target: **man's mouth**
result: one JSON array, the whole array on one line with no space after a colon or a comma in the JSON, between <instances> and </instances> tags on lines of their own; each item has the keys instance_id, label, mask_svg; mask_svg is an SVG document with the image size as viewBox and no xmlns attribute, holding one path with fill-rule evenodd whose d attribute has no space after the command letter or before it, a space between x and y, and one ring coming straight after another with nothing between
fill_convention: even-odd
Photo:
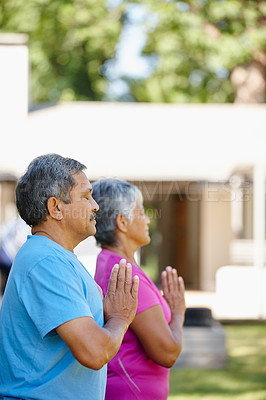
<instances>
[{"instance_id":1,"label":"man's mouth","mask_svg":"<svg viewBox=\"0 0 266 400\"><path fill-rule=\"evenodd\" d=\"M96 215L97 214L93 213L90 218L90 221L95 220L96 216Z\"/></svg>"}]
</instances>

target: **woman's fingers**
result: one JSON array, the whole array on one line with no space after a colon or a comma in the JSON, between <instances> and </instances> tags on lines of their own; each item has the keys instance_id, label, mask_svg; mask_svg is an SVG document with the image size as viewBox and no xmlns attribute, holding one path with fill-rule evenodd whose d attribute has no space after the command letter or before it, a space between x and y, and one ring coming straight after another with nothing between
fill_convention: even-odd
<instances>
[{"instance_id":1,"label":"woman's fingers","mask_svg":"<svg viewBox=\"0 0 266 400\"><path fill-rule=\"evenodd\" d=\"M177 314L183 318L184 318L185 306L185 287L184 282L182 277L179 277L177 271L171 267L168 266L161 274L162 286L163 295L169 306L171 310L172 315Z\"/></svg>"},{"instance_id":2,"label":"woman's fingers","mask_svg":"<svg viewBox=\"0 0 266 400\"><path fill-rule=\"evenodd\" d=\"M178 277L178 287L180 292L183 293L185 292L185 286L184 281L182 277Z\"/></svg>"},{"instance_id":3,"label":"woman's fingers","mask_svg":"<svg viewBox=\"0 0 266 400\"><path fill-rule=\"evenodd\" d=\"M177 271L174 267L172 270L173 284L175 288L178 288L178 278L179 280L178 276Z\"/></svg>"},{"instance_id":4,"label":"woman's fingers","mask_svg":"<svg viewBox=\"0 0 266 400\"><path fill-rule=\"evenodd\" d=\"M172 271L172 267L169 266L166 268L167 276L168 290L170 293L173 292L174 288L174 285Z\"/></svg>"},{"instance_id":5,"label":"woman's fingers","mask_svg":"<svg viewBox=\"0 0 266 400\"><path fill-rule=\"evenodd\" d=\"M161 276L162 290L165 296L166 293L168 293L168 287L167 278L167 274L165 270L163 272L162 270Z\"/></svg>"},{"instance_id":6,"label":"woman's fingers","mask_svg":"<svg viewBox=\"0 0 266 400\"><path fill-rule=\"evenodd\" d=\"M167 267L166 267L165 271L163 271L161 275L162 285L162 289L164 293L172 293L177 291L179 287L178 278L177 270L169 266Z\"/></svg>"}]
</instances>

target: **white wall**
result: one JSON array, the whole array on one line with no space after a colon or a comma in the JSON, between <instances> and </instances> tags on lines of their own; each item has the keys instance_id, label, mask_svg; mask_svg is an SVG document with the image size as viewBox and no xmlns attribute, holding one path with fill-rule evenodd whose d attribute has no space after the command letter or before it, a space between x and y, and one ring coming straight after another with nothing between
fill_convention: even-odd
<instances>
[{"instance_id":1,"label":"white wall","mask_svg":"<svg viewBox=\"0 0 266 400\"><path fill-rule=\"evenodd\" d=\"M27 35L21 34L0 34L0 109L1 121L4 120L11 123L15 120L21 119L26 117L28 112L28 86L29 64L29 60L27 42Z\"/></svg>"},{"instance_id":2,"label":"white wall","mask_svg":"<svg viewBox=\"0 0 266 400\"><path fill-rule=\"evenodd\" d=\"M266 269L260 270L252 266L223 266L217 271L216 278L216 297L213 311L215 318L226 320L249 320L266 319Z\"/></svg>"},{"instance_id":3,"label":"white wall","mask_svg":"<svg viewBox=\"0 0 266 400\"><path fill-rule=\"evenodd\" d=\"M202 193L201 207L200 212L200 289L208 291L215 291L215 276L218 268L229 263L229 255L230 243L233 238L233 235L231 227L231 195L230 188L224 184L217 185L208 183L205 187Z\"/></svg>"}]
</instances>

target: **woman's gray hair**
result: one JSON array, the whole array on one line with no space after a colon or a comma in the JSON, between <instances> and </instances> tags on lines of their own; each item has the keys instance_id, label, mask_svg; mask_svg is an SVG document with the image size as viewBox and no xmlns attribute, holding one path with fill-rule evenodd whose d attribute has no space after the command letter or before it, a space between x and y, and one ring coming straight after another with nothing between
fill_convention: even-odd
<instances>
[{"instance_id":1,"label":"woman's gray hair","mask_svg":"<svg viewBox=\"0 0 266 400\"><path fill-rule=\"evenodd\" d=\"M98 245L111 245L116 244L116 240L115 236L116 230L116 218L120 213L130 220L132 219L132 212L138 201L142 202L143 198L140 190L134 185L128 182L116 179L102 179L92 184L93 190L93 197L99 206L99 210L96 215L96 232L95 237Z\"/></svg>"},{"instance_id":2,"label":"woman's gray hair","mask_svg":"<svg viewBox=\"0 0 266 400\"><path fill-rule=\"evenodd\" d=\"M21 217L29 226L33 226L42 221L45 221L48 214L47 202L50 197L55 197L67 203L71 203L70 190L76 185L72 175L86 169L86 166L73 159L63 157L57 154L47 154L38 157L33 160L28 167L26 172L19 180L16 189L16 202L18 211Z\"/></svg>"}]
</instances>

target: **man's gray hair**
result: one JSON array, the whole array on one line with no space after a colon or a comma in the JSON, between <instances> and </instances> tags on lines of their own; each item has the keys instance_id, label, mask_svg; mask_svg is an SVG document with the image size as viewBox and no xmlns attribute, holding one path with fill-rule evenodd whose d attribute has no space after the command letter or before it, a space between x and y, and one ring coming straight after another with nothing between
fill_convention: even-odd
<instances>
[{"instance_id":1,"label":"man's gray hair","mask_svg":"<svg viewBox=\"0 0 266 400\"><path fill-rule=\"evenodd\" d=\"M47 202L50 197L55 197L67 203L71 203L70 191L76 185L72 175L84 170L86 166L79 162L73 159L63 157L57 154L47 154L38 157L33 160L28 167L26 172L19 180L16 189L16 202L18 211L21 217L29 226L33 226L42 221L45 221L48 213Z\"/></svg>"},{"instance_id":2,"label":"man's gray hair","mask_svg":"<svg viewBox=\"0 0 266 400\"><path fill-rule=\"evenodd\" d=\"M120 213L132 221L132 212L138 201L142 202L143 198L140 190L134 185L126 181L115 179L102 179L92 184L93 190L92 196L99 206L99 210L96 215L96 232L95 237L98 245L111 245L116 244L116 240L115 236L116 230L116 218Z\"/></svg>"}]
</instances>

